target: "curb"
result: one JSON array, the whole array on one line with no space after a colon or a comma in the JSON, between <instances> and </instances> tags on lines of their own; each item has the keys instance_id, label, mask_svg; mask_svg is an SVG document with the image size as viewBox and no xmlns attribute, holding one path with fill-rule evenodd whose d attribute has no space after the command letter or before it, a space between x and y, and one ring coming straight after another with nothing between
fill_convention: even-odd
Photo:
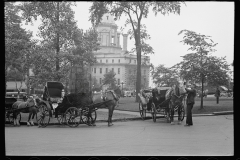
<instances>
[{"instance_id":1,"label":"curb","mask_svg":"<svg viewBox=\"0 0 240 160\"><path fill-rule=\"evenodd\" d=\"M223 111L221 112L214 112L211 114L193 114L192 117L208 116L226 115L233 114L233 111ZM116 119L112 119L112 122L123 122L128 121L139 120L143 120L141 117L138 117L134 118L124 118ZM106 122L107 124L107 120L96 120L96 122L103 123L105 123ZM47 125L61 125L58 123L51 123L51 120L50 123ZM152 119L152 117L147 116L144 120L147 120ZM21 125L27 125L27 122L20 122ZM156 116L156 118L164 118L164 116ZM34 121L35 126L37 126L39 125L35 122ZM135 111L128 111L131 112L137 112ZM174 115L174 117L177 117L177 115ZM8 124L10 123L6 123L4 124Z\"/></svg>"},{"instance_id":2,"label":"curb","mask_svg":"<svg viewBox=\"0 0 240 160\"><path fill-rule=\"evenodd\" d=\"M233 111L224 111L220 112L213 112L214 115L226 115L233 114Z\"/></svg>"}]
</instances>

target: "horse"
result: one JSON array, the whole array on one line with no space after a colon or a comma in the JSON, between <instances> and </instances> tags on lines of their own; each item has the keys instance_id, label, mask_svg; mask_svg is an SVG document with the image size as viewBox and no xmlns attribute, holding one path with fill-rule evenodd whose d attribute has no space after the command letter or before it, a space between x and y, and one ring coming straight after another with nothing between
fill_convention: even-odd
<instances>
[{"instance_id":1,"label":"horse","mask_svg":"<svg viewBox=\"0 0 240 160\"><path fill-rule=\"evenodd\" d=\"M118 93L117 90L109 90L102 93L96 93L92 95L92 99L93 103L97 103L106 101L110 100L110 101L103 104L99 106L96 107L99 108L108 108L108 126L112 126L113 125L112 122L112 118L113 112L115 108L115 106L117 106L119 102L120 96L121 95L116 93Z\"/></svg>"},{"instance_id":2,"label":"horse","mask_svg":"<svg viewBox=\"0 0 240 160\"><path fill-rule=\"evenodd\" d=\"M166 92L169 92L169 100L170 116L170 120L171 124L174 124L174 117L175 107L178 107L178 122L180 125L181 121L181 116L180 118L181 112L181 108L183 107L183 103L182 103L185 96L185 93L183 94L180 93L180 89L178 85L176 85L174 86Z\"/></svg>"},{"instance_id":3,"label":"horse","mask_svg":"<svg viewBox=\"0 0 240 160\"><path fill-rule=\"evenodd\" d=\"M14 126L20 126L19 120L18 122L16 119L17 115L21 113L29 113L27 124L29 126L34 126L34 124L32 120L37 113L38 109L37 108L37 104L34 98L32 97L28 97L26 101L16 101L12 106L13 112L13 116ZM31 121L30 122L31 115L32 117ZM15 110L16 109L18 110Z\"/></svg>"}]
</instances>

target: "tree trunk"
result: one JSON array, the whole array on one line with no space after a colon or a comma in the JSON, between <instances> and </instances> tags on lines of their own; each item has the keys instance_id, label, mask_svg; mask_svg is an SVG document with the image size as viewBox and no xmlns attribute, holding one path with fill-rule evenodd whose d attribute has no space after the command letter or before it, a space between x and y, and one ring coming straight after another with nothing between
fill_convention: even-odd
<instances>
[{"instance_id":1,"label":"tree trunk","mask_svg":"<svg viewBox=\"0 0 240 160\"><path fill-rule=\"evenodd\" d=\"M201 83L202 87L201 94L201 102L200 109L203 109L203 97L204 83L204 78L202 73L201 76Z\"/></svg>"},{"instance_id":2,"label":"tree trunk","mask_svg":"<svg viewBox=\"0 0 240 160\"><path fill-rule=\"evenodd\" d=\"M59 44L59 2L57 2L57 30L56 45L56 55L57 53L56 60L56 71L59 71L59 53L60 49ZM56 80L59 81L60 81L60 79L58 75L57 74Z\"/></svg>"},{"instance_id":3,"label":"tree trunk","mask_svg":"<svg viewBox=\"0 0 240 160\"><path fill-rule=\"evenodd\" d=\"M139 29L136 39L137 56L137 72L136 87L136 98L135 102L139 102L139 98L140 99L138 95L139 92L140 94L141 84L141 55L140 40L140 27L137 29Z\"/></svg>"}]
</instances>

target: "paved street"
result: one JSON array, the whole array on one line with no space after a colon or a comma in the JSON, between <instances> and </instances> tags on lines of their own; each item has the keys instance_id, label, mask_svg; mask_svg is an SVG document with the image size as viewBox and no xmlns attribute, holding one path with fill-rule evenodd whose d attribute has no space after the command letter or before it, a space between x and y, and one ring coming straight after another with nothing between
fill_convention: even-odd
<instances>
[{"instance_id":1,"label":"paved street","mask_svg":"<svg viewBox=\"0 0 240 160\"><path fill-rule=\"evenodd\" d=\"M207 116L193 117L193 121L194 125L190 127L183 127L184 123L180 125L171 125L163 118L157 119L156 124L151 120L141 121L143 120L122 122L114 122L114 126L108 127L106 122L98 122L96 127L90 127L83 124L80 125L76 128L71 128L67 126L54 125L50 125L45 128L31 127L24 125L20 127L5 126L5 133L6 155L28 155L37 156L48 155L69 156L73 155L80 156L86 155L93 156L109 155L118 156L128 155L143 156L151 155L152 156L175 156L173 155L186 156L190 155L197 156L219 156L234 155L233 120L233 115L222 115L220 116Z\"/></svg>"}]
</instances>

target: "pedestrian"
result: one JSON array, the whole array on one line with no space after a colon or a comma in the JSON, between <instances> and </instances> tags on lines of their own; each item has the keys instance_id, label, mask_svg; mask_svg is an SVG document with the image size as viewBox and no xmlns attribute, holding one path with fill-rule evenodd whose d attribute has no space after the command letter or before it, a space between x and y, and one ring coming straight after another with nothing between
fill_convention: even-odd
<instances>
[{"instance_id":1,"label":"pedestrian","mask_svg":"<svg viewBox=\"0 0 240 160\"><path fill-rule=\"evenodd\" d=\"M215 95L216 97L216 103L219 104L220 91L218 87L217 86Z\"/></svg>"},{"instance_id":2,"label":"pedestrian","mask_svg":"<svg viewBox=\"0 0 240 160\"><path fill-rule=\"evenodd\" d=\"M194 103L195 105L196 90L196 86L197 85L193 84L189 86L191 87L189 88L185 88L185 89L187 93L187 101L186 99L187 105L187 109L186 124L183 126L189 126L193 125L192 118L192 110Z\"/></svg>"}]
</instances>

